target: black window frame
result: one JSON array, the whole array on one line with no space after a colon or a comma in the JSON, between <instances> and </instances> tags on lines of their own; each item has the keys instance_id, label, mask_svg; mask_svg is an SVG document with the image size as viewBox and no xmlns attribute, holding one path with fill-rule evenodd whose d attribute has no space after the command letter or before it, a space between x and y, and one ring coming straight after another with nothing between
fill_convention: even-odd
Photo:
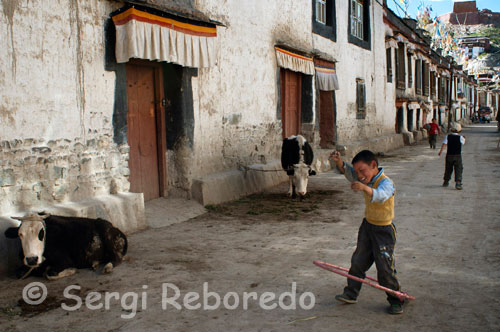
<instances>
[{"instance_id":1,"label":"black window frame","mask_svg":"<svg viewBox=\"0 0 500 332\"><path fill-rule=\"evenodd\" d=\"M336 42L336 17L335 0L326 0L326 24L322 24L316 20L316 0L312 0L312 32L330 40Z\"/></svg>"},{"instance_id":2,"label":"black window frame","mask_svg":"<svg viewBox=\"0 0 500 332\"><path fill-rule=\"evenodd\" d=\"M406 60L405 51L405 47L404 43L399 42L401 43L398 43L398 47L395 53L396 53L396 86L397 88L402 90L406 89L406 71L405 64Z\"/></svg>"},{"instance_id":3,"label":"black window frame","mask_svg":"<svg viewBox=\"0 0 500 332\"><path fill-rule=\"evenodd\" d=\"M412 55L411 53L407 53L407 61L408 71L407 69L408 75L408 88L411 88L413 84L412 65Z\"/></svg>"},{"instance_id":4,"label":"black window frame","mask_svg":"<svg viewBox=\"0 0 500 332\"><path fill-rule=\"evenodd\" d=\"M415 93L418 95L422 95L422 71L421 66L422 68L422 61L421 59L417 59L415 65Z\"/></svg>"},{"instance_id":5,"label":"black window frame","mask_svg":"<svg viewBox=\"0 0 500 332\"><path fill-rule=\"evenodd\" d=\"M425 61L422 61L422 92L423 96L429 96L429 70L429 63Z\"/></svg>"},{"instance_id":6,"label":"black window frame","mask_svg":"<svg viewBox=\"0 0 500 332\"><path fill-rule=\"evenodd\" d=\"M393 81L392 59L392 49L393 48L389 47L387 48L386 49L386 66L387 82L392 83Z\"/></svg>"},{"instance_id":7,"label":"black window frame","mask_svg":"<svg viewBox=\"0 0 500 332\"><path fill-rule=\"evenodd\" d=\"M370 14L371 4L370 0L363 0L363 35L364 39L362 40L355 36L351 32L351 0L347 0L348 2L348 22L347 26L348 30L348 42L355 45L367 50L371 51L371 33Z\"/></svg>"}]
</instances>

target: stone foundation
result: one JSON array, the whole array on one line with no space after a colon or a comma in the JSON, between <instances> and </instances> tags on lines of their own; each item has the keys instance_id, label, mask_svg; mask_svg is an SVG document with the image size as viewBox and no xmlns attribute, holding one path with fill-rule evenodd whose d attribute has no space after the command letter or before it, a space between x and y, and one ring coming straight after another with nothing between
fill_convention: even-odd
<instances>
[{"instance_id":1,"label":"stone foundation","mask_svg":"<svg viewBox=\"0 0 500 332\"><path fill-rule=\"evenodd\" d=\"M97 196L129 191L128 145L116 146L110 136L104 135L95 139L90 139L85 142L80 139L71 140L65 139L46 141L42 139L29 139L4 141L0 142L0 210L2 214L6 214L35 209L44 206L70 201L78 201Z\"/></svg>"}]
</instances>

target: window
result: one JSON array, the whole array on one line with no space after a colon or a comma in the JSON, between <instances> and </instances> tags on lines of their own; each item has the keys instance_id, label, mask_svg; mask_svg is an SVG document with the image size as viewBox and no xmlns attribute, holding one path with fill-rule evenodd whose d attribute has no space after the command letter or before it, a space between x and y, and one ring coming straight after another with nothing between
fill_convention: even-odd
<instances>
[{"instance_id":1,"label":"window","mask_svg":"<svg viewBox=\"0 0 500 332\"><path fill-rule=\"evenodd\" d=\"M416 93L419 95L423 94L422 93L422 88L421 77L422 71L421 66L422 60L416 60L415 69L415 81Z\"/></svg>"},{"instance_id":2,"label":"window","mask_svg":"<svg viewBox=\"0 0 500 332\"><path fill-rule=\"evenodd\" d=\"M422 74L423 80L422 78L423 91L423 95L425 96L429 96L429 64L426 62L422 62Z\"/></svg>"},{"instance_id":3,"label":"window","mask_svg":"<svg viewBox=\"0 0 500 332\"><path fill-rule=\"evenodd\" d=\"M359 79L356 79L356 101L357 111L356 118L359 119L365 119L366 115L366 100L365 81L362 79L357 78Z\"/></svg>"},{"instance_id":4,"label":"window","mask_svg":"<svg viewBox=\"0 0 500 332\"><path fill-rule=\"evenodd\" d=\"M387 48L386 51L386 59L387 77L387 82L392 82L392 50L391 48Z\"/></svg>"},{"instance_id":5,"label":"window","mask_svg":"<svg viewBox=\"0 0 500 332\"><path fill-rule=\"evenodd\" d=\"M433 99L436 97L436 85L435 87L436 80L436 76L434 71L431 71L430 74L430 94Z\"/></svg>"},{"instance_id":6,"label":"window","mask_svg":"<svg viewBox=\"0 0 500 332\"><path fill-rule=\"evenodd\" d=\"M363 7L362 0L351 0L351 34L356 37L362 40L364 39L363 26Z\"/></svg>"},{"instance_id":7,"label":"window","mask_svg":"<svg viewBox=\"0 0 500 332\"><path fill-rule=\"evenodd\" d=\"M350 4L349 5L349 9L348 18L349 22L348 27L348 42L356 45L365 49L369 50L371 49L370 40L370 0L348 0Z\"/></svg>"},{"instance_id":8,"label":"window","mask_svg":"<svg viewBox=\"0 0 500 332\"><path fill-rule=\"evenodd\" d=\"M397 77L397 88L400 89L404 89L406 88L405 81L405 47L403 43L398 43L397 58L397 73L396 71Z\"/></svg>"},{"instance_id":9,"label":"window","mask_svg":"<svg viewBox=\"0 0 500 332\"><path fill-rule=\"evenodd\" d=\"M412 86L413 81L412 70L412 58L410 53L407 54L408 72L408 87L411 88Z\"/></svg>"},{"instance_id":10,"label":"window","mask_svg":"<svg viewBox=\"0 0 500 332\"><path fill-rule=\"evenodd\" d=\"M316 0L316 21L322 24L326 25L326 0Z\"/></svg>"},{"instance_id":11,"label":"window","mask_svg":"<svg viewBox=\"0 0 500 332\"><path fill-rule=\"evenodd\" d=\"M336 41L336 28L335 5L335 0L312 0L312 32L318 34L333 41Z\"/></svg>"}]
</instances>

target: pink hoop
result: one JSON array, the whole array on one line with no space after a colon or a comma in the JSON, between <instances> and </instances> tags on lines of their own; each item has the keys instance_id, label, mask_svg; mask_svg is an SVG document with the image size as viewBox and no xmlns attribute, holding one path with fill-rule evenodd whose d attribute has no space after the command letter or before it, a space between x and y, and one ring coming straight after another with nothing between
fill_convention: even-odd
<instances>
[{"instance_id":1,"label":"pink hoop","mask_svg":"<svg viewBox=\"0 0 500 332\"><path fill-rule=\"evenodd\" d=\"M406 299L411 300L415 300L416 298L404 292L393 290L383 286L379 285L377 279L366 275L366 278L375 282L375 283L366 280L349 274L350 273L344 273L350 271L347 269L342 267L316 260L312 263L319 267L326 270L365 284L367 284L373 287L384 291L392 294L402 300Z\"/></svg>"}]
</instances>

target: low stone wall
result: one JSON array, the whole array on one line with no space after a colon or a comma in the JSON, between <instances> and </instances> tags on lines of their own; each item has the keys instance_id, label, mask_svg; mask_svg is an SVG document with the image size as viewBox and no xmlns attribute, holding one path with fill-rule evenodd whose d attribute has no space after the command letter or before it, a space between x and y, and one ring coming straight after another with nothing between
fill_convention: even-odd
<instances>
[{"instance_id":1,"label":"low stone wall","mask_svg":"<svg viewBox=\"0 0 500 332\"><path fill-rule=\"evenodd\" d=\"M116 146L111 137L105 135L98 138L85 141L80 139L70 140L65 139L53 140L47 142L43 139L31 139L4 141L0 142L0 213L5 214L34 209L44 206L69 201L78 201L96 196L129 191L128 145Z\"/></svg>"},{"instance_id":2,"label":"low stone wall","mask_svg":"<svg viewBox=\"0 0 500 332\"><path fill-rule=\"evenodd\" d=\"M256 164L242 170L233 170L212 174L208 176L193 180L191 192L192 197L203 205L216 204L237 199L244 196L261 191L287 181L288 177L281 167L281 163L278 159L267 164ZM386 152L404 146L403 136L399 134L379 137L366 141L351 142L350 144L342 146L346 150L342 157L349 162L360 150L368 149L377 152ZM325 172L331 170L332 166L329 160L329 156L333 150L323 149L314 149L315 157L312 166L317 172Z\"/></svg>"},{"instance_id":3,"label":"low stone wall","mask_svg":"<svg viewBox=\"0 0 500 332\"><path fill-rule=\"evenodd\" d=\"M283 170L279 161L273 161L267 164L257 164L246 167L241 170L233 170L212 174L208 176L193 180L191 193L193 198L205 206L211 204L216 204L237 199L243 196L249 195L277 185L285 181L289 178Z\"/></svg>"}]
</instances>

